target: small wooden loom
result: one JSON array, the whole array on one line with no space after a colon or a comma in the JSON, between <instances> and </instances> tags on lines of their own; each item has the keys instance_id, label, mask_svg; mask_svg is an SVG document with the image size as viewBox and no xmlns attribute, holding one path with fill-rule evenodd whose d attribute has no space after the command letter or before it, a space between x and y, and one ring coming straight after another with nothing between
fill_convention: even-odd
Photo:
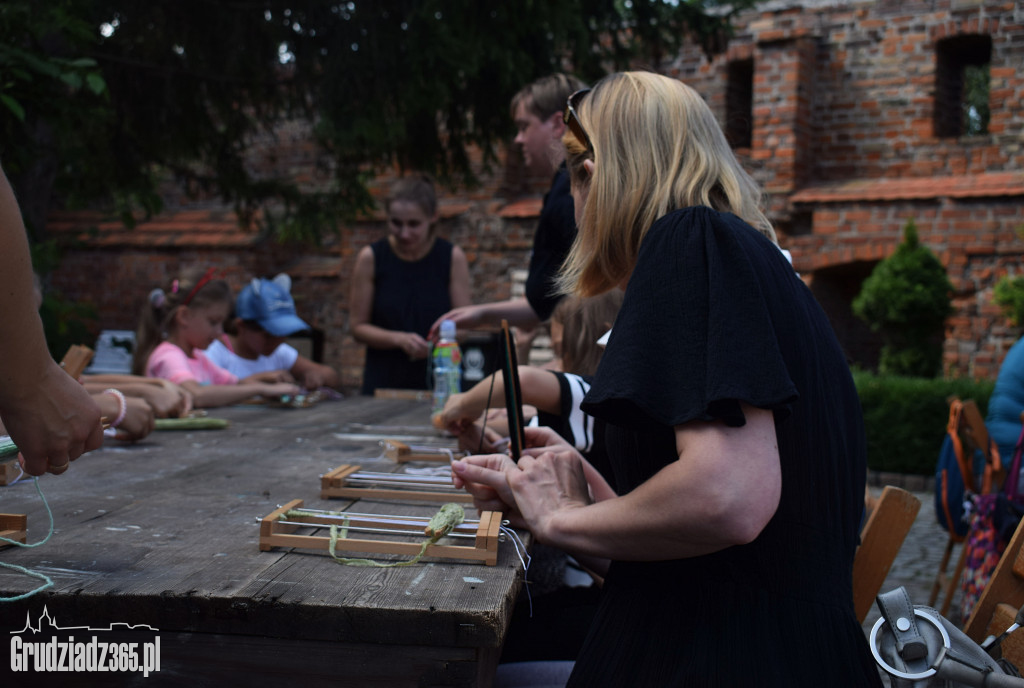
<instances>
[{"instance_id":1,"label":"small wooden loom","mask_svg":"<svg viewBox=\"0 0 1024 688\"><path fill-rule=\"evenodd\" d=\"M345 465L340 466L321 476L321 498L378 499L439 502L472 503L473 497L465 491L455 488L449 479L439 476L423 476L400 473L373 473L360 471L360 465Z\"/></svg>"},{"instance_id":2,"label":"small wooden loom","mask_svg":"<svg viewBox=\"0 0 1024 688\"><path fill-rule=\"evenodd\" d=\"M27 515L23 514L6 514L0 513L0 537L18 541L24 544L27 538ZM0 549L11 546L11 544L6 542L0 541Z\"/></svg>"},{"instance_id":3,"label":"small wooden loom","mask_svg":"<svg viewBox=\"0 0 1024 688\"><path fill-rule=\"evenodd\" d=\"M446 462L466 456L466 452L456 449L451 450L440 447L410 445L398 440L388 439L381 442L384 449L384 455L388 458L400 463L412 461L427 461Z\"/></svg>"},{"instance_id":4,"label":"small wooden loom","mask_svg":"<svg viewBox=\"0 0 1024 688\"><path fill-rule=\"evenodd\" d=\"M18 449L13 443L8 440L0 447L0 487L11 484L20 478L23 473L17 459Z\"/></svg>"},{"instance_id":5,"label":"small wooden loom","mask_svg":"<svg viewBox=\"0 0 1024 688\"><path fill-rule=\"evenodd\" d=\"M418 536L418 541L379 540L347 537L338 537L335 543L335 551L416 556L421 551L424 531L431 517L401 516L336 512L308 509L306 514L283 517L288 511L302 509L304 502L300 498L278 508L261 520L259 551L269 551L275 547L303 548L329 551L331 538L327 536L301 535L293 534L298 528L307 527L321 529L336 525L341 530ZM474 540L472 546L432 544L425 549L424 556L446 559L481 561L490 566L496 565L502 515L498 512L484 511L476 521L468 520L459 525L447 536Z\"/></svg>"}]
</instances>

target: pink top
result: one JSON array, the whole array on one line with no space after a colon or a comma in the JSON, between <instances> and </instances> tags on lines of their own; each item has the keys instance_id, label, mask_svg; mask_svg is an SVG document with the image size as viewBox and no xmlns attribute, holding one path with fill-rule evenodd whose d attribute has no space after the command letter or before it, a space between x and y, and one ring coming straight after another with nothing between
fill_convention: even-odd
<instances>
[{"instance_id":1,"label":"pink top","mask_svg":"<svg viewBox=\"0 0 1024 688\"><path fill-rule=\"evenodd\" d=\"M194 357L190 357L177 345L165 341L159 344L153 351L148 359L145 372L146 376L166 379L176 384L189 380L195 381L202 385L218 385L237 384L239 380L236 376L211 362L200 349L193 350Z\"/></svg>"}]
</instances>

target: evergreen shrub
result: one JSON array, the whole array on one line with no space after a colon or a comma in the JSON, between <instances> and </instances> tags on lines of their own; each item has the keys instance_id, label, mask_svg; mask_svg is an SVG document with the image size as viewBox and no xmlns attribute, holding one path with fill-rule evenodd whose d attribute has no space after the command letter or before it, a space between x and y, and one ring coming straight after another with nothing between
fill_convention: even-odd
<instances>
[{"instance_id":1,"label":"evergreen shrub","mask_svg":"<svg viewBox=\"0 0 1024 688\"><path fill-rule=\"evenodd\" d=\"M981 380L901 377L893 375L876 375L868 372L854 371L854 377L863 409L868 447L868 468L874 470L907 474L930 475L934 473L948 418L949 407L947 399L954 395L964 400L974 399L984 417L994 385L993 380Z\"/></svg>"}]
</instances>

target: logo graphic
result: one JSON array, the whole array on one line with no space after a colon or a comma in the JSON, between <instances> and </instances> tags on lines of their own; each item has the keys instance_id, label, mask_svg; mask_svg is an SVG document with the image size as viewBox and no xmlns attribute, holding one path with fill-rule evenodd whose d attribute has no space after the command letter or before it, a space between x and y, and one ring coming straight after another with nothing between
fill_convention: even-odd
<instances>
[{"instance_id":1,"label":"logo graphic","mask_svg":"<svg viewBox=\"0 0 1024 688\"><path fill-rule=\"evenodd\" d=\"M136 642L108 642L90 634L123 631L157 632L157 629L145 624L110 623L106 628L95 628L88 626L59 626L45 606L36 624L32 624L31 615L27 612L25 625L22 629L10 632L11 672L142 672L146 678L152 672L160 672L160 636L154 635L152 641ZM42 635L50 635L48 640L36 639Z\"/></svg>"}]
</instances>

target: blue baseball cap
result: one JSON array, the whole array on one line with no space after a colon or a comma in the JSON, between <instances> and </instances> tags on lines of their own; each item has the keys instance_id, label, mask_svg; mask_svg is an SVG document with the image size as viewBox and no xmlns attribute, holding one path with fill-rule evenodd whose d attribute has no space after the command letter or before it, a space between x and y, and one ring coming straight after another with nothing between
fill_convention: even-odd
<instances>
[{"instance_id":1,"label":"blue baseball cap","mask_svg":"<svg viewBox=\"0 0 1024 688\"><path fill-rule=\"evenodd\" d=\"M293 299L290 294L291 280L286 274L280 274L272 280L262 279L253 279L240 293L236 302L236 316L243 320L255 321L265 330L273 336L284 337L312 328L297 316Z\"/></svg>"}]
</instances>

